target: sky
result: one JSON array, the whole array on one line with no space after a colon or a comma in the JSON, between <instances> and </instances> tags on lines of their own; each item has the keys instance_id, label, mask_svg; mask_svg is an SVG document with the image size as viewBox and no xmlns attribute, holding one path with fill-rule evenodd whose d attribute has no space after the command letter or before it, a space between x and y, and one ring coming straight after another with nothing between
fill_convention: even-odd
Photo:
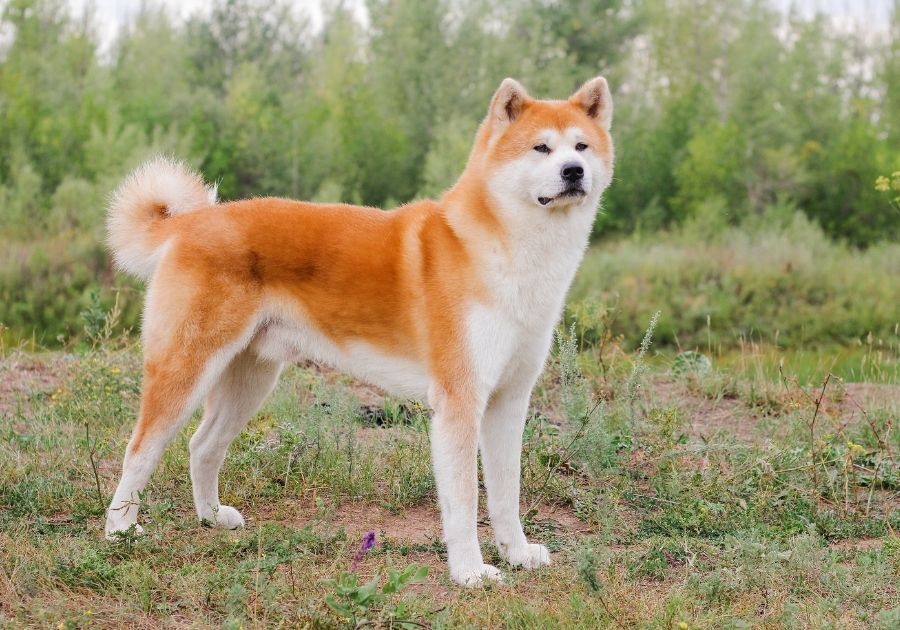
<instances>
[{"instance_id":1,"label":"sky","mask_svg":"<svg viewBox=\"0 0 900 630\"><path fill-rule=\"evenodd\" d=\"M893 0L772 0L773 4L786 11L793 7L806 16L819 12L826 13L839 27L858 28L885 31ZM130 20L139 9L142 0L67 0L75 14L80 14L87 5L93 5L101 37L101 48L108 47L120 26ZM165 5L174 16L185 17L197 11L208 11L216 0L155 0L160 4ZM294 0L297 10L309 16L314 26L322 23L322 0ZM352 0L350 4L355 4L362 17L365 12L362 0Z\"/></svg>"},{"instance_id":2,"label":"sky","mask_svg":"<svg viewBox=\"0 0 900 630\"><path fill-rule=\"evenodd\" d=\"M141 5L141 0L67 0L73 14L80 14L86 6L92 6L101 39L101 49L107 49L121 25L130 21L138 11ZM165 6L170 14L179 18L184 18L197 12L208 12L216 0L154 0L155 4ZM297 11L310 17L315 27L322 23L322 0L293 0ZM361 8L362 4L361 0L351 0L351 4L355 4Z\"/></svg>"},{"instance_id":3,"label":"sky","mask_svg":"<svg viewBox=\"0 0 900 630\"><path fill-rule=\"evenodd\" d=\"M892 0L774 0L773 4L784 10L794 7L807 17L819 12L825 13L831 16L836 23L844 25L869 26L876 22L886 26L889 19Z\"/></svg>"}]
</instances>

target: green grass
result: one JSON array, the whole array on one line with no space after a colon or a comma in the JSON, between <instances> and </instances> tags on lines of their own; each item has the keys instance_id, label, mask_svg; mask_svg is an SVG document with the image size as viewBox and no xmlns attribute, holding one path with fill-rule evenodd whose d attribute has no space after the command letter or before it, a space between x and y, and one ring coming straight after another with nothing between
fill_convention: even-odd
<instances>
[{"instance_id":1,"label":"green grass","mask_svg":"<svg viewBox=\"0 0 900 630\"><path fill-rule=\"evenodd\" d=\"M900 399L895 382L873 397L861 386L831 378L816 412L823 374L807 383L783 367L780 373L740 367L740 358L672 373L672 357L649 353L642 367L617 345L580 347L576 337L561 345L536 391L524 449L523 508L528 535L552 549L554 565L537 571L513 570L501 563L487 525L480 527L484 556L505 570L508 584L476 590L457 589L448 579L429 460L426 409L381 396L340 375L292 366L265 407L232 447L222 474L222 502L237 506L249 520L246 530L224 533L195 523L188 476L187 429L173 442L147 490L142 519L147 534L115 545L102 540L104 509L113 488L140 394L139 356L133 348L111 350L113 342L82 354L10 355L3 361L0 382L29 376L0 400L0 624L11 626L108 627L130 625L346 627L365 618L386 626L392 618L434 627L577 628L894 628L900 618L900 489L898 412ZM393 592L401 571L413 565L429 567L426 579ZM383 592L357 609L361 585L377 576ZM351 569L364 532L375 530L378 543Z\"/></svg>"}]
</instances>

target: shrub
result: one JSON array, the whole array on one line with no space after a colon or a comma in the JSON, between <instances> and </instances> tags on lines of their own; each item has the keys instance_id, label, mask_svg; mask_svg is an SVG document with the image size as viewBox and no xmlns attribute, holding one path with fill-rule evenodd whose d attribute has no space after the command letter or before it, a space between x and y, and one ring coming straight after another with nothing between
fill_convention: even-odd
<instances>
[{"instance_id":1,"label":"shrub","mask_svg":"<svg viewBox=\"0 0 900 630\"><path fill-rule=\"evenodd\" d=\"M651 237L631 236L620 241L600 243L590 250L570 292L570 316L585 300L616 307L613 335L623 334L626 347L634 348L640 341L645 323L657 309L663 311L656 337L659 344L689 348L733 348L748 340L763 340L786 346L846 344L873 336L896 345L900 288L895 279L900 271L900 245L886 243L861 251L830 241L816 225L797 212L786 222L783 209L771 209L769 225L757 218L753 226L727 228L705 238L689 223L685 230L660 233Z\"/></svg>"}]
</instances>

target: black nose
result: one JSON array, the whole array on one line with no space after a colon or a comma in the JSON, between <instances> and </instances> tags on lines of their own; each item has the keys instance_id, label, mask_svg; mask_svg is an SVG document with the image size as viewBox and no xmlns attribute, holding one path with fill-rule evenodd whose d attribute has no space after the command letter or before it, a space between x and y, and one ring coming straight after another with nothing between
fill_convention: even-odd
<instances>
[{"instance_id":1,"label":"black nose","mask_svg":"<svg viewBox=\"0 0 900 630\"><path fill-rule=\"evenodd\" d=\"M570 183L575 183L582 179L584 175L584 169L579 163L567 163L563 165L561 172L562 179Z\"/></svg>"}]
</instances>

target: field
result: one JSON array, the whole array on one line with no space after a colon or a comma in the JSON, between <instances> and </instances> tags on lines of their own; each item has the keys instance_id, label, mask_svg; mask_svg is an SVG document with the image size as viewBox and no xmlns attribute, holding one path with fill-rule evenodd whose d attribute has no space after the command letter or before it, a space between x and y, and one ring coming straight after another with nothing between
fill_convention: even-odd
<instances>
[{"instance_id":1,"label":"field","mask_svg":"<svg viewBox=\"0 0 900 630\"><path fill-rule=\"evenodd\" d=\"M427 410L413 403L392 398L312 363L289 367L274 395L233 446L222 473L222 501L241 508L249 527L227 533L199 526L193 513L188 473L186 429L174 442L147 490L142 519L147 533L112 544L102 540L103 519L135 413L140 387L140 355L135 338L111 333L88 314L90 344L42 354L8 349L0 370L0 625L54 627L263 627L750 628L896 628L900 622L900 439L896 341L882 341L881 349L822 347L814 359L760 340L686 353L665 343L631 344L624 334L603 334L610 311L589 302L571 305L567 318L582 322L560 330L559 342L533 398L523 457L523 508L528 535L551 548L553 566L535 571L512 570L500 562L485 515L479 524L484 557L504 569L506 584L468 591L451 584L446 569L428 449ZM845 356L843 375L830 375L829 356ZM875 375L880 383L851 382L854 374ZM591 270L606 253L592 251L585 269ZM372 549L360 549L367 532L376 533ZM654 332L663 335L670 319L665 314Z\"/></svg>"},{"instance_id":2,"label":"field","mask_svg":"<svg viewBox=\"0 0 900 630\"><path fill-rule=\"evenodd\" d=\"M900 58L900 1L738 0L328 0L140 1L0 0L0 627L453 628L835 628L900 629ZM558 342L532 398L524 451L522 511L528 535L551 548L553 566L528 573L501 564L485 511L480 524L484 557L504 570L505 584L467 591L448 580L429 453L427 410L310 363L288 367L276 392L232 448L222 473L222 501L240 508L249 526L231 533L200 527L193 512L186 446L198 418L171 445L144 496L144 536L103 541L104 512L116 484L140 395L142 284L115 271L104 241L107 197L126 174L154 154L175 155L217 184L222 201L267 195L388 207L442 194L462 172L477 128L504 76L517 77L535 98L564 98L600 72L609 80L615 104L615 171L559 327Z\"/></svg>"}]
</instances>

